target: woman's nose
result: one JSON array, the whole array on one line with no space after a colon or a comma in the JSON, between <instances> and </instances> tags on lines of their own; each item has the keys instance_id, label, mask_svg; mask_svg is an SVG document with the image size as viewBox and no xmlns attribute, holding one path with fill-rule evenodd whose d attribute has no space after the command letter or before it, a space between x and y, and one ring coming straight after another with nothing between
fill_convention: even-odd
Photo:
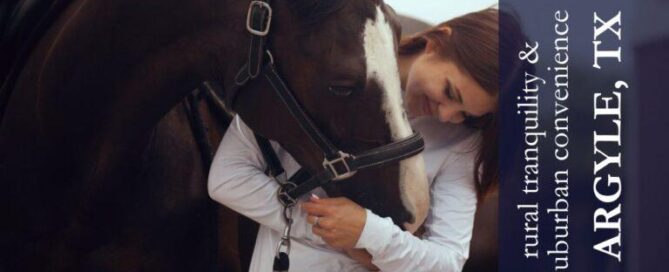
<instances>
[{"instance_id":1,"label":"woman's nose","mask_svg":"<svg viewBox=\"0 0 669 272\"><path fill-rule=\"evenodd\" d=\"M465 118L462 112L457 112L453 118L452 117L450 122L454 124L460 124L464 122Z\"/></svg>"},{"instance_id":2,"label":"woman's nose","mask_svg":"<svg viewBox=\"0 0 669 272\"><path fill-rule=\"evenodd\" d=\"M454 124L459 124L463 122L465 118L464 117L460 110L459 110L454 107L446 105L440 105L439 108L439 118L441 122L448 122Z\"/></svg>"}]
</instances>

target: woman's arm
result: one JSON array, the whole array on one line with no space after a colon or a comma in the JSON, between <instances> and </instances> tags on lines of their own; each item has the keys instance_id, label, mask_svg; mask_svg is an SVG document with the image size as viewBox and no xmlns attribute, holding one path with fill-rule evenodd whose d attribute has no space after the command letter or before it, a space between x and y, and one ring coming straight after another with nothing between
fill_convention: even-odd
<instances>
[{"instance_id":1,"label":"woman's arm","mask_svg":"<svg viewBox=\"0 0 669 272\"><path fill-rule=\"evenodd\" d=\"M349 257L350 257L359 263L368 270L371 271L380 271L378 267L375 266L372 262L372 257L366 250L362 249L347 249L349 250L345 250L345 251Z\"/></svg>"},{"instance_id":2,"label":"woman's arm","mask_svg":"<svg viewBox=\"0 0 669 272\"><path fill-rule=\"evenodd\" d=\"M257 145L253 132L243 122L239 117L235 117L227 131L217 151L209 174L208 185L209 196L216 201L241 214L248 217L261 224L282 233L285 226L282 208L276 197L279 186L275 181L264 173L266 166L260 150ZM320 238L311 233L310 225L306 221L306 214L298 208L294 208L293 214L294 220L291 233L293 237L319 244L325 244Z\"/></svg>"},{"instance_id":3,"label":"woman's arm","mask_svg":"<svg viewBox=\"0 0 669 272\"><path fill-rule=\"evenodd\" d=\"M461 271L469 255L469 249L477 200L472 171L473 154L453 154L445 163L438 174L431 191L431 206L428 217L425 223L426 232L421 239L401 230L388 218L381 218L368 210L366 223L356 247L366 249L373 257L373 263L383 271Z\"/></svg>"},{"instance_id":4,"label":"woman's arm","mask_svg":"<svg viewBox=\"0 0 669 272\"><path fill-rule=\"evenodd\" d=\"M330 199L314 200L302 206L310 215L309 222L313 224L318 216L318 226L313 226L313 231L333 247L345 249L358 248L367 250L372 255L372 263L383 271L461 271L468 256L476 204L476 194L472 172L466 169L473 169L473 155L453 153L445 162L432 187L431 193L432 201L428 217L425 223L426 232L421 239L408 232L403 231L392 222L390 218L382 218L347 199ZM361 259L361 264L366 261ZM360 224L361 219L364 223Z\"/></svg>"}]
</instances>

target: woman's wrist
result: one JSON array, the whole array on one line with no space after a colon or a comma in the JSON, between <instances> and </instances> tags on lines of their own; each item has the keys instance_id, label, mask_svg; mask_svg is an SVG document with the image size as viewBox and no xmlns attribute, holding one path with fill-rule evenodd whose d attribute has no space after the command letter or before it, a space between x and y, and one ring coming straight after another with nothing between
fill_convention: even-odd
<instances>
[{"instance_id":1,"label":"woman's wrist","mask_svg":"<svg viewBox=\"0 0 669 272\"><path fill-rule=\"evenodd\" d=\"M366 250L362 249L347 249L345 251L349 257L350 257L355 260L368 270L371 271L379 271L379 268L375 266L372 262L372 256Z\"/></svg>"},{"instance_id":2,"label":"woman's wrist","mask_svg":"<svg viewBox=\"0 0 669 272\"><path fill-rule=\"evenodd\" d=\"M364 249L371 253L378 252L385 247L393 236L393 228L397 228L397 227L390 218L383 218L375 214L367 208L366 211L366 221L361 234L354 248Z\"/></svg>"}]
</instances>

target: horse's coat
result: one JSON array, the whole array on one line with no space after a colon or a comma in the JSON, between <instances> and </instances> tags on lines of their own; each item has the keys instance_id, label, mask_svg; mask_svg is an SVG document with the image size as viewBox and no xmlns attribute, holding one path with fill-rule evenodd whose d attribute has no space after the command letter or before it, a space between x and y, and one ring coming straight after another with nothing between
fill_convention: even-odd
<instances>
[{"instance_id":1,"label":"horse's coat","mask_svg":"<svg viewBox=\"0 0 669 272\"><path fill-rule=\"evenodd\" d=\"M236 224L236 217L214 217L223 210L207 197L201 158L178 103L204 81L214 81L228 87L248 56L249 36L244 24L249 4L248 0L115 0L72 0L35 45L18 74L0 124L0 197L6 204L8 223L0 225L0 271L205 271L223 257L214 255L235 242L224 235L238 236L234 230L217 229L222 245L216 246L216 219L224 226ZM273 1L274 21L268 43L279 69L301 104L327 136L346 151L355 152L386 144L403 134L393 135L390 131L411 131L402 116L399 83L396 69L393 44L399 29L383 20L393 20L379 0L319 1L307 0ZM391 217L399 224L416 217L411 199L414 182L406 179L399 185L400 175L421 175L420 164L408 162L362 171L348 181L333 183L328 189L332 196L347 196L383 216ZM254 130L281 143L304 167L314 172L321 169L323 157L313 146L271 93L268 84L254 82L241 92L235 109ZM362 42L363 27L370 17L369 73L379 76L364 86L366 64ZM328 92L328 87L338 83L357 88L351 97L338 97ZM224 128L208 121L210 136L215 146ZM306 20L299 14L318 14L316 24ZM386 111L381 106L383 99L394 101ZM394 119L384 122L389 111ZM326 9L315 5L333 3Z\"/></svg>"}]
</instances>

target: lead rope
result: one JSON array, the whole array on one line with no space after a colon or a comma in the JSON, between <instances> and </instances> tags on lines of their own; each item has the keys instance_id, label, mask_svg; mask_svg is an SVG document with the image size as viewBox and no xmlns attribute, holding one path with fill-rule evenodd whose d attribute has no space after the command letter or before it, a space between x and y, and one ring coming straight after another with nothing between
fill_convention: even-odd
<instances>
[{"instance_id":1,"label":"lead rope","mask_svg":"<svg viewBox=\"0 0 669 272\"><path fill-rule=\"evenodd\" d=\"M296 200L283 197L289 191L297 187L296 184L288 180L283 180L274 176L272 176L276 182L280 185L277 195L279 201L283 208L283 217L285 224L284 232L277 246L273 266L273 272L288 272L290 264L289 257L291 247L291 229L293 222L293 210L296 204ZM270 153L274 154L273 149Z\"/></svg>"},{"instance_id":2,"label":"lead rope","mask_svg":"<svg viewBox=\"0 0 669 272\"><path fill-rule=\"evenodd\" d=\"M293 182L287 179L287 175L268 139L256 134L255 135L256 141L267 165L267 175L274 179L280 185L277 194L279 202L282 206L282 211L285 227L280 240L277 246L273 263L273 272L288 272L290 264L289 257L291 247L291 230L293 222L293 210L296 203L295 199L282 197L288 191L297 187Z\"/></svg>"},{"instance_id":3,"label":"lead rope","mask_svg":"<svg viewBox=\"0 0 669 272\"><path fill-rule=\"evenodd\" d=\"M294 206L292 205L288 206L284 205L283 208L283 215L286 226L285 226L283 234L277 247L274 259L273 266L273 272L288 272L290 264L289 257L291 246L291 229L293 222L292 216Z\"/></svg>"}]
</instances>

